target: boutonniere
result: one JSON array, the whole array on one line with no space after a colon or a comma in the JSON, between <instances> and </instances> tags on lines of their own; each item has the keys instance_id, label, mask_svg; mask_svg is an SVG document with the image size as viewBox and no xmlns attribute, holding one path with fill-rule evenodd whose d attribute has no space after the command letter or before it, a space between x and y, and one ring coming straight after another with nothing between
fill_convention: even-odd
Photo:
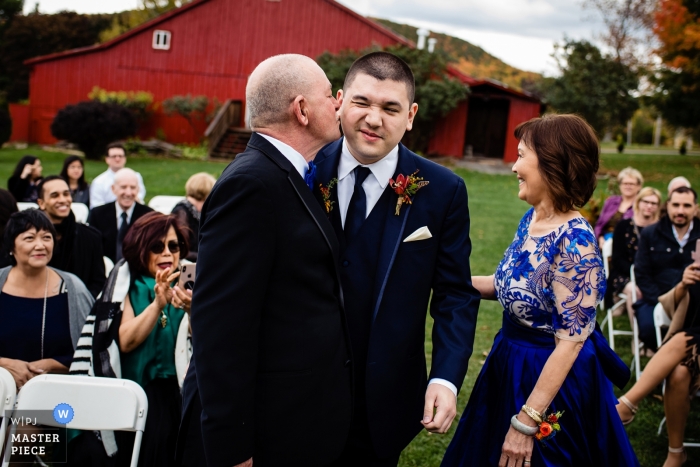
<instances>
[{"instance_id":1,"label":"boutonniere","mask_svg":"<svg viewBox=\"0 0 700 467\"><path fill-rule=\"evenodd\" d=\"M412 204L412 198L419 189L429 184L429 181L424 181L423 177L415 177L419 170L416 170L413 174L406 176L399 174L396 179L390 179L389 184L398 196L395 213L396 217L399 215L402 204Z\"/></svg>"},{"instance_id":2,"label":"boutonniere","mask_svg":"<svg viewBox=\"0 0 700 467\"><path fill-rule=\"evenodd\" d=\"M323 184L319 184L319 188L327 215L332 211L335 202L331 200L331 189L337 184L338 180L337 178L333 178L328 184L328 185L324 187Z\"/></svg>"}]
</instances>

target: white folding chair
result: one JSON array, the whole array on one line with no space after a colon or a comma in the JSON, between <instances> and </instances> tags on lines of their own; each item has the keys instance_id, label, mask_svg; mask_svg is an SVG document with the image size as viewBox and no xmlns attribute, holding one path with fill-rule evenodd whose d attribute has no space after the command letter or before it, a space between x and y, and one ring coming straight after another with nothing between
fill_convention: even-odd
<instances>
[{"instance_id":1,"label":"white folding chair","mask_svg":"<svg viewBox=\"0 0 700 467\"><path fill-rule=\"evenodd\" d=\"M2 454L6 431L9 420L8 414L12 411L14 406L16 393L16 387L14 379L9 371L1 367L0 368L0 418L2 418L2 422L0 422L0 454Z\"/></svg>"},{"instance_id":2,"label":"white folding chair","mask_svg":"<svg viewBox=\"0 0 700 467\"><path fill-rule=\"evenodd\" d=\"M53 417L53 410L58 404L65 403L70 405L74 412L74 418L64 426L68 428L87 430L135 431L135 438L130 467L137 467L141 443L147 417L148 403L144 390L134 382L126 379L50 374L33 377L24 385L17 399L16 411L28 410L43 411L42 416L37 416L37 424L49 426L62 426ZM12 443L11 437L6 448L11 449Z\"/></svg>"},{"instance_id":3,"label":"white folding chair","mask_svg":"<svg viewBox=\"0 0 700 467\"><path fill-rule=\"evenodd\" d=\"M114 267L114 263L109 257L105 256L103 256L103 260L105 267L105 277L107 277L108 278L110 273Z\"/></svg>"},{"instance_id":4,"label":"white folding chair","mask_svg":"<svg viewBox=\"0 0 700 467\"><path fill-rule=\"evenodd\" d=\"M605 312L605 317L601 323L601 329L605 328L607 323L608 329L608 338L611 349L615 351L614 335L631 335L631 331L618 331L614 330L613 321L613 314L617 309L626 305L627 297L623 294L618 294L619 299L610 309L604 309L604 302L601 302L601 311ZM602 251L604 270L606 281L610 275L610 261L612 254L612 239L607 239L604 243Z\"/></svg>"},{"instance_id":5,"label":"white folding chair","mask_svg":"<svg viewBox=\"0 0 700 467\"><path fill-rule=\"evenodd\" d=\"M84 224L86 223L89 214L89 210L88 206L83 203L79 203L73 202L71 205L71 209L74 215L77 222Z\"/></svg>"},{"instance_id":6,"label":"white folding chair","mask_svg":"<svg viewBox=\"0 0 700 467\"><path fill-rule=\"evenodd\" d=\"M656 334L657 348L661 346L662 342L662 334L661 332L663 327L669 328L671 321L660 302L656 304L653 314L655 330Z\"/></svg>"},{"instance_id":7,"label":"white folding chair","mask_svg":"<svg viewBox=\"0 0 700 467\"><path fill-rule=\"evenodd\" d=\"M21 211L29 209L37 209L39 208L38 204L31 202L17 202L17 206L19 211Z\"/></svg>"},{"instance_id":8,"label":"white folding chair","mask_svg":"<svg viewBox=\"0 0 700 467\"><path fill-rule=\"evenodd\" d=\"M177 203L178 203L186 198L182 196L173 196L159 195L153 197L148 204L153 210L160 212L164 214L170 214Z\"/></svg>"}]
</instances>

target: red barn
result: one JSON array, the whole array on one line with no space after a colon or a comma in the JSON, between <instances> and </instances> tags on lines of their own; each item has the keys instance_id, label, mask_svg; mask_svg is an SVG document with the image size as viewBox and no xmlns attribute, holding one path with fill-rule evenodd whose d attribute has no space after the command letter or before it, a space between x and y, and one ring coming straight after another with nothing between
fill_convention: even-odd
<instances>
[{"instance_id":1,"label":"red barn","mask_svg":"<svg viewBox=\"0 0 700 467\"><path fill-rule=\"evenodd\" d=\"M325 51L336 53L345 49L361 50L375 44L385 46L398 43L413 46L407 39L331 0L196 0L156 18L106 43L28 60L26 64L31 67L28 140L34 143L51 143L55 141L50 132L50 125L57 111L67 105L85 100L94 86L113 91L145 90L153 93L156 103L174 95L207 95L210 99L244 101L247 78L258 63L275 54L295 53L316 57ZM482 121L483 112L473 115L468 103L475 97L476 92L438 127L431 148L432 152L461 157L469 141L470 123ZM152 136L161 130L171 142L195 142L199 138L182 117L169 117L157 110L140 136ZM518 114L519 99L531 105L533 100L495 83L477 82L466 76L459 75L466 84L490 90L485 95L502 93L491 102L508 101L508 127L530 117L532 113ZM512 144L504 142L506 152Z\"/></svg>"}]
</instances>

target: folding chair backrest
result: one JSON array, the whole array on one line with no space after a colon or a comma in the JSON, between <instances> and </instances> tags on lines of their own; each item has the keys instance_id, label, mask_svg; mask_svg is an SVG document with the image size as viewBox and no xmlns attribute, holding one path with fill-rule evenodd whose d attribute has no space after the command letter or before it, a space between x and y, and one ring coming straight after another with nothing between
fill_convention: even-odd
<instances>
[{"instance_id":1,"label":"folding chair backrest","mask_svg":"<svg viewBox=\"0 0 700 467\"><path fill-rule=\"evenodd\" d=\"M29 209L38 209L38 204L31 202L17 202L17 206L19 211L21 211Z\"/></svg>"},{"instance_id":2,"label":"folding chair backrest","mask_svg":"<svg viewBox=\"0 0 700 467\"><path fill-rule=\"evenodd\" d=\"M657 342L657 346L661 347L662 341L661 327L667 327L670 325L671 321L660 302L654 307L653 315L654 323Z\"/></svg>"},{"instance_id":3,"label":"folding chair backrest","mask_svg":"<svg viewBox=\"0 0 700 467\"><path fill-rule=\"evenodd\" d=\"M612 239L608 239L604 241L602 252L603 261L604 265L605 277L608 278L610 274L610 259L612 255L612 251L613 245Z\"/></svg>"},{"instance_id":4,"label":"folding chair backrest","mask_svg":"<svg viewBox=\"0 0 700 467\"><path fill-rule=\"evenodd\" d=\"M2 422L0 425L0 453L2 452L5 436L6 428L8 424L8 417L5 416L12 411L14 406L16 393L16 387L14 379L9 371L0 367L0 418L2 418Z\"/></svg>"},{"instance_id":5,"label":"folding chair backrest","mask_svg":"<svg viewBox=\"0 0 700 467\"><path fill-rule=\"evenodd\" d=\"M104 255L103 260L105 267L105 275L108 279L110 273L114 267L114 263L109 257L105 256Z\"/></svg>"},{"instance_id":6,"label":"folding chair backrest","mask_svg":"<svg viewBox=\"0 0 700 467\"><path fill-rule=\"evenodd\" d=\"M154 197L149 201L148 205L153 209L164 214L170 214L177 203L178 203L186 198L182 196L173 196L159 195Z\"/></svg>"},{"instance_id":7,"label":"folding chair backrest","mask_svg":"<svg viewBox=\"0 0 700 467\"><path fill-rule=\"evenodd\" d=\"M71 204L71 209L74 215L77 222L84 224L86 223L89 215L89 210L88 206L83 203L75 202Z\"/></svg>"},{"instance_id":8,"label":"folding chair backrest","mask_svg":"<svg viewBox=\"0 0 700 467\"><path fill-rule=\"evenodd\" d=\"M44 417L38 417L40 424L51 426L61 426L53 418L53 410L59 404L64 403L70 405L74 412L74 418L65 426L69 428L89 430L144 431L148 406L146 395L142 388L132 381L123 379L65 375L41 375L33 378L24 385L18 397L16 410L36 410L49 411Z\"/></svg>"}]
</instances>

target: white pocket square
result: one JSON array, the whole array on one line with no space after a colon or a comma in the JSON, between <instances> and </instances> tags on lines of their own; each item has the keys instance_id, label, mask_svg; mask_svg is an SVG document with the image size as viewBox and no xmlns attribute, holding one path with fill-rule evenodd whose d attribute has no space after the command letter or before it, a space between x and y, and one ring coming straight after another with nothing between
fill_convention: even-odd
<instances>
[{"instance_id":1,"label":"white pocket square","mask_svg":"<svg viewBox=\"0 0 700 467\"><path fill-rule=\"evenodd\" d=\"M402 241L405 242L409 242L423 240L428 239L433 237L427 226L425 226L418 229L411 234Z\"/></svg>"}]
</instances>

